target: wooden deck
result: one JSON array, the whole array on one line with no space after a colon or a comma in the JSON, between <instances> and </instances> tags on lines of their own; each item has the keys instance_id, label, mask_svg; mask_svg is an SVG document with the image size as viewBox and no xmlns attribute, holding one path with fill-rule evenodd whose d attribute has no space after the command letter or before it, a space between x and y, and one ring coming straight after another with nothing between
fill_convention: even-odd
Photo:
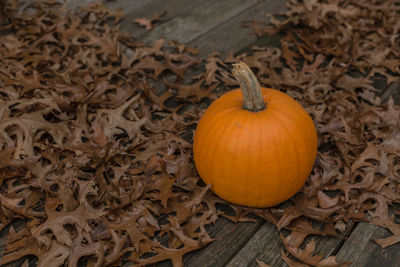
<instances>
[{"instance_id":1,"label":"wooden deck","mask_svg":"<svg viewBox=\"0 0 400 267\"><path fill-rule=\"evenodd\" d=\"M284 9L285 0L149 0L122 0L110 1L102 0L111 9L123 8L125 18L121 25L121 29L131 33L138 38L149 44L160 38L171 39L188 45L197 46L202 56L215 51L225 54L242 50L256 42L258 44L275 42L269 39L257 40L255 35L249 34L249 30L242 27L241 22L265 17L269 13L273 13ZM208 228L212 235L216 236L223 232L230 232L221 238L202 249L188 254L184 258L184 266L258 266L257 259L273 266L287 266L281 259L282 246L276 227L258 218L256 223L243 223L236 227L230 222L222 218L214 225ZM354 266L399 266L400 260L400 244L382 250L374 243L373 239L386 237L390 234L387 230L364 222L355 223L338 238L320 237L316 243L319 252L325 256L337 255L339 261L352 261ZM151 18L155 13L159 14L167 10L166 15L160 20L152 31L147 31L131 21L136 18L144 17ZM69 0L67 6L71 8L93 2L92 0ZM398 98L398 88L388 88L383 97L387 98L395 93ZM162 262L156 266L170 266L170 262Z\"/></svg>"},{"instance_id":2,"label":"wooden deck","mask_svg":"<svg viewBox=\"0 0 400 267\"><path fill-rule=\"evenodd\" d=\"M175 40L185 44L197 47L203 56L215 51L226 55L231 52L237 52L256 43L271 44L279 42L267 38L257 41L255 35L249 34L249 30L241 26L242 22L257 19L265 19L268 14L285 10L285 0L196 0L118 0L104 2L111 9L122 8L126 17L120 28L133 34L138 38L149 44L160 38ZM235 228L233 223L221 218L209 231L215 236L224 231L229 233L203 249L190 253L184 257L184 266L228 266L232 267L241 266L258 266L257 259L262 261L272 266L288 266L281 259L282 245L277 231L274 226L260 219L255 223L244 223ZM352 261L354 266L398 266L400 261L400 244L395 245L383 250L374 243L373 239L386 237L390 234L388 230L363 222L354 224L339 238L322 237L317 242L318 251L326 256L337 255L339 262ZM168 12L152 31L148 31L132 22L133 19L143 17L149 18L164 11ZM398 87L391 86L387 90L382 97L387 98L391 95L398 99ZM83 3L83 1L72 1L70 7ZM170 262L163 262L157 266L170 266Z\"/></svg>"}]
</instances>

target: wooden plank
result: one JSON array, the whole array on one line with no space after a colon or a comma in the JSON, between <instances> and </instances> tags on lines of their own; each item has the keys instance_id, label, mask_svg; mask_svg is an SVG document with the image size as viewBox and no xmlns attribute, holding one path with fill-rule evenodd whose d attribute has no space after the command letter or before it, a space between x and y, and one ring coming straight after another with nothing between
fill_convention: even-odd
<instances>
[{"instance_id":1,"label":"wooden plank","mask_svg":"<svg viewBox=\"0 0 400 267\"><path fill-rule=\"evenodd\" d=\"M160 21L156 23L156 27L158 27L165 22L170 20L183 12L191 9L199 3L199 2L191 0L171 0L167 1L163 0L115 0L113 1L105 0L100 1L111 10L123 9L124 17L120 25L120 30L128 32L138 39L141 39L151 32L138 24L133 22L134 19L143 18L151 19L155 15L159 15L165 12L167 13ZM66 0L66 7L70 9L74 9L79 6L85 6L99 1L93 0Z\"/></svg>"},{"instance_id":2,"label":"wooden plank","mask_svg":"<svg viewBox=\"0 0 400 267\"><path fill-rule=\"evenodd\" d=\"M143 40L148 44L160 38L179 41L193 46L197 46L204 57L214 51L219 51L226 55L231 51L235 52L249 45L257 39L255 35L250 33L250 29L242 27L242 22L257 19L267 21L267 14L275 13L284 10L284 6L285 0L269 0L259 1L253 0L243 3L238 0L232 1L228 0L218 1L209 0L204 2L188 0L172 0L167 2L163 0L125 0L111 1L103 0L103 3L112 10L122 9L124 13L124 17L119 29L129 32L138 39ZM145 30L144 28L133 22L133 19L142 18L150 18L156 14L160 14L167 11L167 14L156 24L156 28L151 31ZM88 5L96 0L67 0L67 7L73 8Z\"/></svg>"},{"instance_id":3,"label":"wooden plank","mask_svg":"<svg viewBox=\"0 0 400 267\"><path fill-rule=\"evenodd\" d=\"M394 102L398 102L398 100L400 94L400 83L391 83L385 91L381 97L382 103L384 103L388 101L391 96L394 99L392 100L397 100L397 101Z\"/></svg>"},{"instance_id":4,"label":"wooden plank","mask_svg":"<svg viewBox=\"0 0 400 267\"><path fill-rule=\"evenodd\" d=\"M281 250L283 246L278 233L277 228L273 225L269 223L264 223L262 226L240 251L232 258L226 266L228 267L245 266L258 266L256 260L261 260L268 264L272 266L285 266L284 262L281 258Z\"/></svg>"},{"instance_id":5,"label":"wooden plank","mask_svg":"<svg viewBox=\"0 0 400 267\"><path fill-rule=\"evenodd\" d=\"M340 249L337 254L337 258L342 261L348 261L353 262L351 266L354 267L362 267L366 266L371 267L392 267L399 266L400 262L400 244L393 245L384 249L382 249L372 240L386 237L391 235L387 229L365 222L360 222Z\"/></svg>"},{"instance_id":6,"label":"wooden plank","mask_svg":"<svg viewBox=\"0 0 400 267\"><path fill-rule=\"evenodd\" d=\"M246 223L242 223L236 226L231 222L223 217L222 216L214 225L206 226L208 233L217 240L207 246L195 251L191 252L183 256L183 266L219 267L226 266L226 264L248 241L257 231L260 228L264 221L260 218L256 219L255 223L250 222ZM172 267L172 263L168 260L154 264L158 267ZM133 266L131 262L127 262L123 267Z\"/></svg>"},{"instance_id":7,"label":"wooden plank","mask_svg":"<svg viewBox=\"0 0 400 267\"><path fill-rule=\"evenodd\" d=\"M207 230L212 237L218 239L205 247L187 254L183 258L183 262L184 266L220 267L225 266L228 261L241 249L261 226L264 221L258 218L256 223L242 223L236 227L232 222L222 217L213 225L209 226ZM172 265L170 261L164 261L155 265L158 267L171 267Z\"/></svg>"},{"instance_id":8,"label":"wooden plank","mask_svg":"<svg viewBox=\"0 0 400 267\"><path fill-rule=\"evenodd\" d=\"M146 36L158 28L165 23L169 21L182 13L184 13L198 5L199 2L191 0L171 0L167 1L163 0L148 0L143 2L143 4L139 7L134 7L136 8L129 7L131 1L125 1L126 3L111 5L107 3L107 6L112 9L122 8L124 13L124 18L120 25L120 29L126 31L130 33L136 38L142 40ZM144 28L133 22L134 19L141 18L147 18L149 19L156 15L159 15L166 12L166 15L162 17L160 21L155 24L156 28L150 31ZM168 36L160 36L154 40L161 38L168 38Z\"/></svg>"},{"instance_id":9,"label":"wooden plank","mask_svg":"<svg viewBox=\"0 0 400 267\"><path fill-rule=\"evenodd\" d=\"M276 227L271 224L266 222L249 241L230 261L227 266L228 267L242 266L257 267L258 265L257 260L263 261L271 266L288 266L281 258L281 252L283 248L283 245ZM346 231L341 233L338 238L315 236L306 238L305 243L310 242L312 237L316 243L315 254L327 257L335 254L343 243L343 239L351 232L353 226L351 224Z\"/></svg>"},{"instance_id":10,"label":"wooden plank","mask_svg":"<svg viewBox=\"0 0 400 267\"><path fill-rule=\"evenodd\" d=\"M142 39L147 43L151 43L162 37L180 42L186 44L204 34L208 32L215 27L257 4L259 0L250 0L246 1L238 0L221 0L217 1L211 0L203 0L197 5L156 28Z\"/></svg>"},{"instance_id":11,"label":"wooden plank","mask_svg":"<svg viewBox=\"0 0 400 267\"><path fill-rule=\"evenodd\" d=\"M264 0L251 7L245 11L235 16L214 28L210 31L189 42L189 45L193 46L197 46L202 56L205 56L214 51L221 52L224 56L231 52L236 52L254 43L257 39L256 35L252 33L249 28L244 28L242 24L246 21L258 20L263 21L268 21L268 14L271 14L284 11L285 9L285 0ZM275 36L269 36L265 39L270 39L281 38Z\"/></svg>"},{"instance_id":12,"label":"wooden plank","mask_svg":"<svg viewBox=\"0 0 400 267\"><path fill-rule=\"evenodd\" d=\"M72 10L73 10L80 6L86 6L97 1L93 0L65 0L65 4L67 9ZM100 2L102 1L98 1L96 2Z\"/></svg>"},{"instance_id":13,"label":"wooden plank","mask_svg":"<svg viewBox=\"0 0 400 267\"><path fill-rule=\"evenodd\" d=\"M238 227L231 231L234 225L231 222L224 218L220 218L215 225L210 228L211 235L221 236L222 233L224 233L223 237L215 241L206 247L188 254L183 257L184 266L193 266L212 267L225 266L228 261L239 251L258 230L264 222L262 219L258 219L256 223L241 223Z\"/></svg>"},{"instance_id":14,"label":"wooden plank","mask_svg":"<svg viewBox=\"0 0 400 267\"><path fill-rule=\"evenodd\" d=\"M102 0L103 4L107 6L108 8L112 10L116 10L120 8L123 10L125 16L126 15L132 12L138 12L138 14L140 14L139 12L144 11L143 15L144 14L153 14L150 9L151 8L156 8L155 4L153 3L157 3L158 7L161 3L160 1L152 0ZM85 0L88 1L96 2L95 0Z\"/></svg>"}]
</instances>

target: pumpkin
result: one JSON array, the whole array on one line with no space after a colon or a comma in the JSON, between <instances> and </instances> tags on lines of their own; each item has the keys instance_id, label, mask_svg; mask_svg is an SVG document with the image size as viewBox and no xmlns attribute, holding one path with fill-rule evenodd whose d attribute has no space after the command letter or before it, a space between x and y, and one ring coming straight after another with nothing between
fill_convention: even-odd
<instances>
[{"instance_id":1,"label":"pumpkin","mask_svg":"<svg viewBox=\"0 0 400 267\"><path fill-rule=\"evenodd\" d=\"M303 187L312 169L317 153L317 133L312 119L302 106L288 95L278 90L267 88L261 88L254 74L245 63L234 64L232 72L241 88L230 91L219 98L210 105L200 120L194 134L193 153L195 165L199 175L206 184L211 184L211 190L223 199L232 203L255 207L268 207L276 205L289 199Z\"/></svg>"}]
</instances>

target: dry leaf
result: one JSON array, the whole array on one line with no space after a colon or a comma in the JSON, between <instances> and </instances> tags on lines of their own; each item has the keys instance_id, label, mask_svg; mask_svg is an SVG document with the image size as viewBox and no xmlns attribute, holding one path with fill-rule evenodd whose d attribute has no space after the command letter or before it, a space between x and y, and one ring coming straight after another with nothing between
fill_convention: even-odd
<instances>
[{"instance_id":1,"label":"dry leaf","mask_svg":"<svg viewBox=\"0 0 400 267\"><path fill-rule=\"evenodd\" d=\"M167 13L167 11L162 12L164 13L158 14L154 14L152 18L148 19L149 18L138 18L133 20L133 22L137 23L141 26L145 27L146 30L153 30L155 27L155 23L162 19Z\"/></svg>"},{"instance_id":2,"label":"dry leaf","mask_svg":"<svg viewBox=\"0 0 400 267\"><path fill-rule=\"evenodd\" d=\"M251 212L274 224L278 230L290 231L290 235L281 238L286 249L281 258L291 265L339 266L334 256L325 258L314 253L316 248L314 239L300 250L307 236L338 236L335 230L344 231L349 220L357 221L372 218L372 223L389 229L393 235L374 241L384 248L400 242L398 224L390 214L400 202L399 171L400 109L391 98L386 104L379 100L380 89L375 85L400 83L398 33L400 29L399 14L391 1L383 3L366 0L344 3L338 0L326 1L289 1L285 12L279 17L272 16L270 22L252 22L248 24L258 36L274 33L282 33L281 47L252 47L244 53L223 58L217 54L211 54L203 61L194 50L181 44L159 40L149 47L117 29L123 13L109 11L101 4L92 4L67 13L60 4L50 0L37 1L27 9L20 9L16 0L0 1L0 165L0 231L18 218L26 222L22 231L10 227L0 264L5 264L29 255L36 256L42 265L66 263L74 267L82 258L91 266L121 265L125 260L144 265L170 259L175 266L183 265L182 256L213 241L206 229L222 216L236 222L251 221L246 215ZM312 116L319 134L319 151L315 166L304 188L288 202L273 208L259 209L240 207L227 203L210 192L209 187L201 185L192 160L192 145L193 131L206 106L224 92L238 86L230 73L231 64L243 60L255 71L262 85L282 90L300 102ZM136 21L151 30L164 14ZM232 213L226 214L215 207L219 203L231 206ZM311 224L310 220L319 222L318 229Z\"/></svg>"}]
</instances>

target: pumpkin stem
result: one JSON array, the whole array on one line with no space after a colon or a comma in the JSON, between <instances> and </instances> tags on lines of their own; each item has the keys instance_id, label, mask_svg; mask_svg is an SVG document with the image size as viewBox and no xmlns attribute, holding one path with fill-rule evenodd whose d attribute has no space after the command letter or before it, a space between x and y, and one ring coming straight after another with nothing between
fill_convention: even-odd
<instances>
[{"instance_id":1,"label":"pumpkin stem","mask_svg":"<svg viewBox=\"0 0 400 267\"><path fill-rule=\"evenodd\" d=\"M250 111L255 112L261 111L266 108L266 104L265 104L261 90L260 85L255 75L247 65L243 61L233 65L232 73L233 75L240 85L243 97L244 103L243 108Z\"/></svg>"}]
</instances>

